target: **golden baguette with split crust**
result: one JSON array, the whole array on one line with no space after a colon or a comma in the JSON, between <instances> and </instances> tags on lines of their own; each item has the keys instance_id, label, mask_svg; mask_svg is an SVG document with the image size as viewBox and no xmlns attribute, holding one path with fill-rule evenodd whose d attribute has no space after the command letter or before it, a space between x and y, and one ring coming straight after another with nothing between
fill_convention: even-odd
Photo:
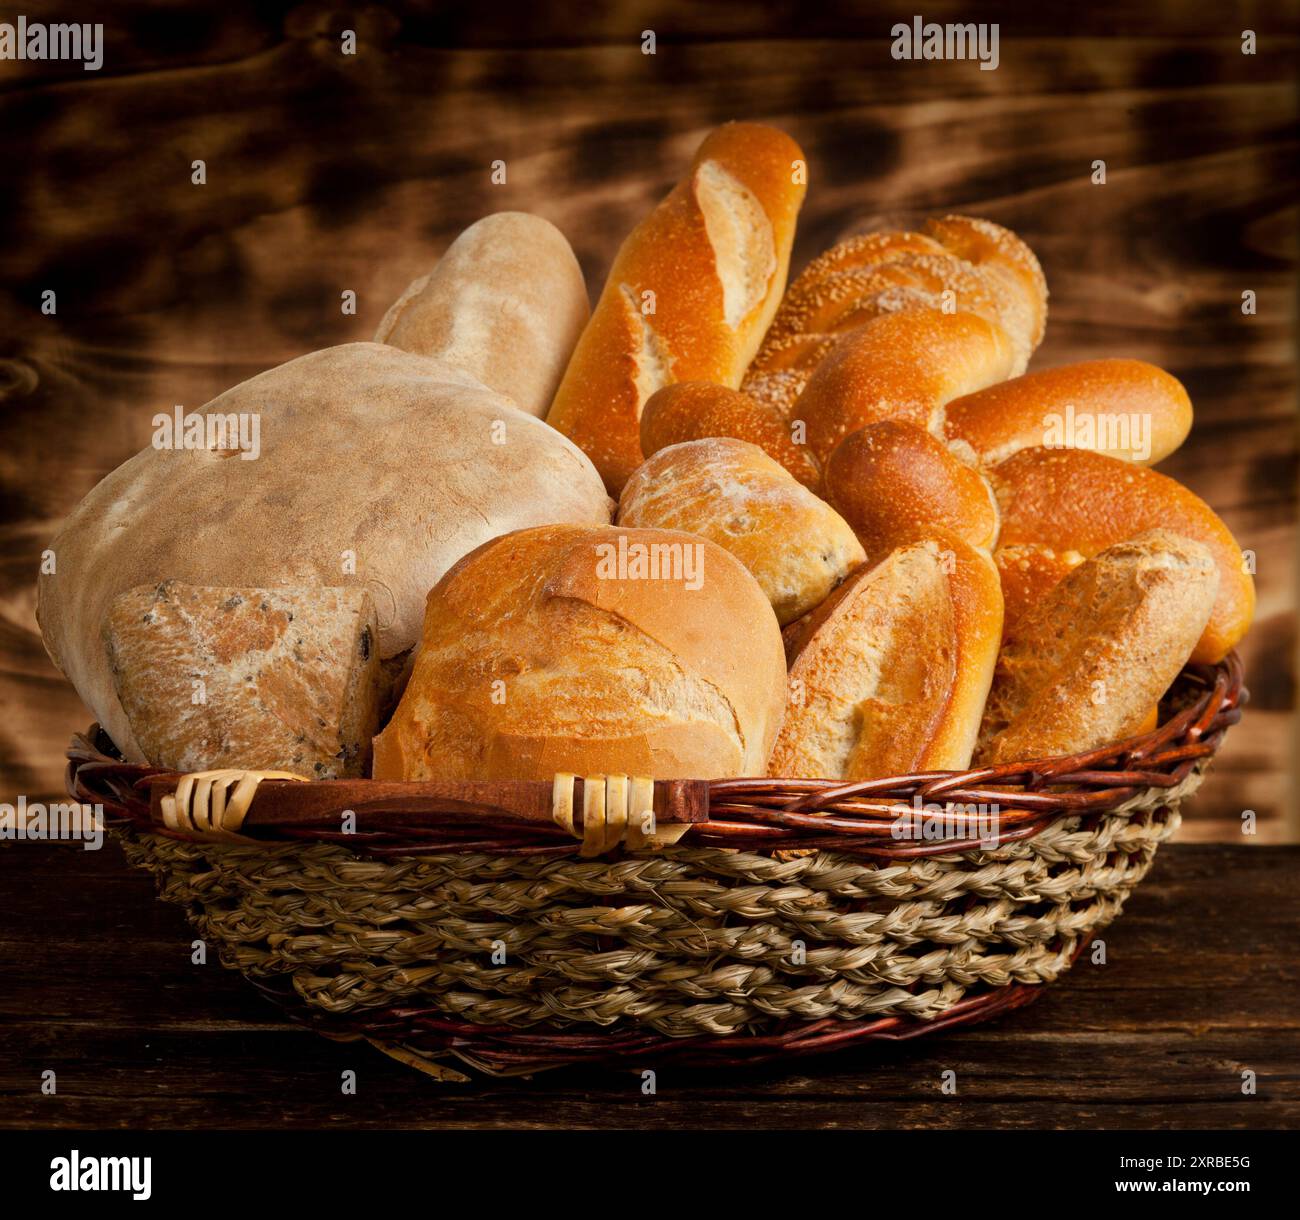
<instances>
[{"instance_id":1,"label":"golden baguette with split crust","mask_svg":"<svg viewBox=\"0 0 1300 1220\"><path fill-rule=\"evenodd\" d=\"M763 592L742 564L721 548L694 535L662 530L544 526L496 537L459 561L430 592L415 667L393 719L375 741L375 779L551 779L556 772L620 773L658 778L709 778L763 774L785 707L785 669L779 627Z\"/></svg>"},{"instance_id":2,"label":"golden baguette with split crust","mask_svg":"<svg viewBox=\"0 0 1300 1220\"><path fill-rule=\"evenodd\" d=\"M637 469L623 489L617 519L620 526L683 530L720 545L743 563L766 593L780 623L784 625L817 606L866 556L852 529L831 507L808 490L757 446L734 438L716 437L674 445L657 452Z\"/></svg>"},{"instance_id":3,"label":"golden baguette with split crust","mask_svg":"<svg viewBox=\"0 0 1300 1220\"><path fill-rule=\"evenodd\" d=\"M1208 621L1219 582L1219 572L1208 549L1195 541L1158 529L1109 547L1080 565L1057 585L1045 602L1021 622L1000 653L983 720L976 758L981 765L1072 755L1124 739L1143 729L1153 704L1161 698L1187 660Z\"/></svg>"},{"instance_id":4,"label":"golden baguette with split crust","mask_svg":"<svg viewBox=\"0 0 1300 1220\"><path fill-rule=\"evenodd\" d=\"M989 472L1003 517L998 549L1017 548L1019 562L1028 563L1031 548L1042 548L1059 556L1075 551L1086 558L1145 531L1163 529L1205 545L1220 570L1217 595L1205 629L1189 659L1202 663L1217 663L1242 638L1251 623L1255 601L1254 583L1241 550L1227 527L1201 499L1181 484L1153 470L1083 449L1024 449ZM1045 558L1031 586L1040 593L1056 561ZM1018 605L1012 617L1019 620L1025 611Z\"/></svg>"},{"instance_id":5,"label":"golden baguette with split crust","mask_svg":"<svg viewBox=\"0 0 1300 1220\"><path fill-rule=\"evenodd\" d=\"M623 242L591 320L578 343L546 419L587 453L615 496L642 459L638 424L644 404L655 391L676 381L701 380L737 388L768 327L784 292L796 217L806 189L795 165L803 159L798 145L780 130L759 124L729 123L714 130L700 145L687 176Z\"/></svg>"},{"instance_id":6,"label":"golden baguette with split crust","mask_svg":"<svg viewBox=\"0 0 1300 1220\"><path fill-rule=\"evenodd\" d=\"M822 607L786 630L790 663L790 702L769 766L770 775L852 781L920 771L965 768L970 761L1001 638L1001 592L992 560L953 535L902 546L873 567L860 569Z\"/></svg>"}]
</instances>

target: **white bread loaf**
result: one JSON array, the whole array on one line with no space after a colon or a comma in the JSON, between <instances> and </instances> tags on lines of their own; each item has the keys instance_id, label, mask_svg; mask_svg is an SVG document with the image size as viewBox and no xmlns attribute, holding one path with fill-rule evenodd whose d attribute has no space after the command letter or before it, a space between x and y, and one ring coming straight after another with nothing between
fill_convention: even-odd
<instances>
[{"instance_id":1,"label":"white bread loaf","mask_svg":"<svg viewBox=\"0 0 1300 1220\"><path fill-rule=\"evenodd\" d=\"M590 315L589 302L581 270L567 240L554 225L540 217L516 211L488 215L469 227L450 245L432 272L414 281L388 311L375 334L374 341L443 360L466 371L528 413L544 418L575 344Z\"/></svg>"},{"instance_id":2,"label":"white bread loaf","mask_svg":"<svg viewBox=\"0 0 1300 1220\"><path fill-rule=\"evenodd\" d=\"M635 470L620 496L619 525L686 531L708 539L727 550L745 565L767 595L781 625L790 622L818 605L867 556L849 526L831 507L808 490L758 446L731 438L719 437L683 443L660 450Z\"/></svg>"},{"instance_id":3,"label":"white bread loaf","mask_svg":"<svg viewBox=\"0 0 1300 1220\"><path fill-rule=\"evenodd\" d=\"M316 779L363 776L378 722L380 676L377 625L373 603L365 589L293 589L203 588L170 581L156 587L138 586L112 599L104 625L104 639L117 694L139 746L150 764L185 772L233 767L292 771Z\"/></svg>"},{"instance_id":4,"label":"white bread loaf","mask_svg":"<svg viewBox=\"0 0 1300 1220\"><path fill-rule=\"evenodd\" d=\"M638 424L644 404L655 391L675 381L698 380L737 388L774 314L784 290L797 213L805 193L801 149L786 134L765 125L729 122L713 131L700 145L687 176L622 243L590 322L579 340L547 419L588 453L615 496L642 459Z\"/></svg>"},{"instance_id":5,"label":"white bread loaf","mask_svg":"<svg viewBox=\"0 0 1300 1220\"><path fill-rule=\"evenodd\" d=\"M791 656L789 707L769 765L769 775L789 777L854 781L928 770L964 769L970 761L1001 638L1001 595L997 574L988 556L954 536L931 538L898 548L876 565L860 569L816 611L786 630L787 649Z\"/></svg>"},{"instance_id":6,"label":"white bread loaf","mask_svg":"<svg viewBox=\"0 0 1300 1220\"><path fill-rule=\"evenodd\" d=\"M1187 660L1202 633L1214 604L1220 576L1211 552L1198 542L1156 529L1107 548L1073 569L1014 629L1000 654L980 731L978 763L991 764L1063 756L1094 749L1137 733Z\"/></svg>"},{"instance_id":7,"label":"white bread loaf","mask_svg":"<svg viewBox=\"0 0 1300 1220\"><path fill-rule=\"evenodd\" d=\"M237 451L147 448L102 480L73 511L52 543L56 570L39 578L37 612L48 651L117 745L134 761L143 757L115 691L100 631L110 603L123 590L173 579L196 585L271 588L347 587L368 590L376 607L381 661L402 655L417 642L425 593L456 560L489 538L522 526L561 521L593 525L609 521L610 504L592 464L571 442L452 365L382 345L359 342L309 354L246 381L208 403L205 413L250 413L260 418L260 457L245 461Z\"/></svg>"},{"instance_id":8,"label":"white bread loaf","mask_svg":"<svg viewBox=\"0 0 1300 1220\"><path fill-rule=\"evenodd\" d=\"M785 670L779 628L761 589L736 558L699 537L671 531L557 526L522 530L485 544L455 565L430 593L416 664L397 711L375 743L375 779L549 779L557 772L630 774L659 778L706 778L763 774L780 723L785 699Z\"/></svg>"}]
</instances>

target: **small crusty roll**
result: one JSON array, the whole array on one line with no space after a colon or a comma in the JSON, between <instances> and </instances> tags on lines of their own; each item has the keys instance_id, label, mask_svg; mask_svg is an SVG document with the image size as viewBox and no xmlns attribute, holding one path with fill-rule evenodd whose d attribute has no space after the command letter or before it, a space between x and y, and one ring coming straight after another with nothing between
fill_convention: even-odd
<instances>
[{"instance_id":1,"label":"small crusty roll","mask_svg":"<svg viewBox=\"0 0 1300 1220\"><path fill-rule=\"evenodd\" d=\"M891 419L851 433L834 451L826 467L823 490L827 502L844 517L874 560L905 542L928 536L935 528L953 532L973 547L988 550L995 544L999 523L996 500L985 478L928 431L901 421Z\"/></svg>"},{"instance_id":2,"label":"small crusty roll","mask_svg":"<svg viewBox=\"0 0 1300 1220\"><path fill-rule=\"evenodd\" d=\"M1251 623L1255 601L1254 583L1239 546L1226 526L1200 498L1176 481L1150 469L1087 450L1033 448L1022 450L990 471L989 477L999 501L1002 519L999 547L1041 547L1061 555L1074 550L1087 558L1112 545L1151 529L1165 529L1205 545L1219 568L1218 591L1213 610L1191 660L1215 664L1242 638ZM1040 590L1046 573L1040 570L1036 587Z\"/></svg>"},{"instance_id":3,"label":"small crusty roll","mask_svg":"<svg viewBox=\"0 0 1300 1220\"><path fill-rule=\"evenodd\" d=\"M673 445L656 453L636 470L622 492L617 519L620 526L683 530L715 542L740 560L757 580L783 625L819 604L866 556L851 527L827 504L808 490L756 445L731 438L716 437Z\"/></svg>"},{"instance_id":4,"label":"small crusty roll","mask_svg":"<svg viewBox=\"0 0 1300 1220\"><path fill-rule=\"evenodd\" d=\"M1028 447L1060 445L1103 452L1113 457L1148 465L1161 461L1183 443L1192 425L1192 407L1184 386L1168 372L1140 360L1102 359L1028 373L948 402L944 411L943 436L969 445L980 462L991 466Z\"/></svg>"},{"instance_id":5,"label":"small crusty roll","mask_svg":"<svg viewBox=\"0 0 1300 1220\"><path fill-rule=\"evenodd\" d=\"M803 159L798 145L780 130L759 124L731 123L717 128L701 143L686 177L623 242L591 320L578 342L547 419L588 454L615 496L642 459L638 425L644 403L657 389L680 380L704 380L736 388L759 345L784 291L796 217L806 189L795 165Z\"/></svg>"},{"instance_id":6,"label":"small crusty roll","mask_svg":"<svg viewBox=\"0 0 1300 1220\"><path fill-rule=\"evenodd\" d=\"M767 404L758 402L742 391L707 382L681 382L660 389L646 402L640 421L641 446L647 458L670 445L713 437L744 437L777 461L804 486L816 491L821 481L821 468L806 445L795 440L791 428L774 408Z\"/></svg>"},{"instance_id":7,"label":"small crusty roll","mask_svg":"<svg viewBox=\"0 0 1300 1220\"><path fill-rule=\"evenodd\" d=\"M570 245L557 228L541 217L517 211L492 214L471 225L450 245L432 272L414 281L385 314L373 340L421 355L440 358L466 371L528 413L544 418L590 310L584 279Z\"/></svg>"},{"instance_id":8,"label":"small crusty roll","mask_svg":"<svg viewBox=\"0 0 1300 1220\"><path fill-rule=\"evenodd\" d=\"M961 769L969 764L1001 637L1001 592L992 560L953 535L914 543L896 550L874 567L860 569L821 608L786 630L790 659L790 704L768 768L771 775L853 781L918 771Z\"/></svg>"},{"instance_id":9,"label":"small crusty roll","mask_svg":"<svg viewBox=\"0 0 1300 1220\"><path fill-rule=\"evenodd\" d=\"M763 774L784 711L785 669L779 628L761 588L738 560L705 539L675 531L546 526L514 532L488 542L459 561L429 593L420 650L402 699L389 725L375 740L374 775L376 779L550 779L556 772L633 774L657 778L706 778Z\"/></svg>"},{"instance_id":10,"label":"small crusty roll","mask_svg":"<svg viewBox=\"0 0 1300 1220\"><path fill-rule=\"evenodd\" d=\"M1158 529L1106 548L1074 569L1009 637L999 657L981 728L977 762L988 764L1072 755L1133 735L1149 723L1150 710L1168 688L1200 638L1215 601L1220 575L1210 551L1195 541Z\"/></svg>"}]
</instances>

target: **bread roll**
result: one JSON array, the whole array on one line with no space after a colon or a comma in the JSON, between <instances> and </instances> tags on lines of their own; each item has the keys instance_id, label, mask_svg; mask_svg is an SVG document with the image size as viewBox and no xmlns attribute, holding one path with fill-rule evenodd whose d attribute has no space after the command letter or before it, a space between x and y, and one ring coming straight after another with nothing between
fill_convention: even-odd
<instances>
[{"instance_id":1,"label":"bread roll","mask_svg":"<svg viewBox=\"0 0 1300 1220\"><path fill-rule=\"evenodd\" d=\"M823 490L829 504L843 516L874 560L904 543L929 536L936 528L956 534L971 546L987 550L995 544L999 524L996 500L985 478L929 432L899 420L887 420L850 434L834 451L826 467Z\"/></svg>"},{"instance_id":2,"label":"bread roll","mask_svg":"<svg viewBox=\"0 0 1300 1220\"><path fill-rule=\"evenodd\" d=\"M1023 448L1055 445L1096 451L1144 465L1156 464L1184 442L1192 424L1192 406L1179 380L1155 366L1138 360L1107 359L1083 362L1026 374L948 402L944 411L943 436L969 445L982 464L995 465Z\"/></svg>"},{"instance_id":3,"label":"bread roll","mask_svg":"<svg viewBox=\"0 0 1300 1220\"><path fill-rule=\"evenodd\" d=\"M655 391L676 381L701 380L737 388L770 322L784 290L795 221L805 189L795 167L802 159L801 149L781 131L757 124L730 123L716 129L701 144L687 176L623 243L589 324L582 334L549 413L547 421L574 440L591 458L615 496L642 459L638 424L644 404Z\"/></svg>"},{"instance_id":4,"label":"bread roll","mask_svg":"<svg viewBox=\"0 0 1300 1220\"><path fill-rule=\"evenodd\" d=\"M1054 587L1085 559L1084 555L1075 550L1060 551L1037 544L998 547L993 556L1000 575L1004 602L1004 636L1013 633L1020 623L1044 601Z\"/></svg>"},{"instance_id":5,"label":"bread roll","mask_svg":"<svg viewBox=\"0 0 1300 1220\"><path fill-rule=\"evenodd\" d=\"M134 762L143 758L114 687L100 632L109 603L121 591L170 579L203 586L316 588L337 586L369 590L377 612L380 660L395 658L415 645L426 592L454 561L487 539L521 526L562 521L591 525L607 523L611 506L590 461L566 439L451 365L382 345L361 343L325 349L272 369L220 395L204 409L208 415L241 414L260 420L260 455L252 461L231 450L147 448L102 480L73 511L51 544L56 570L39 577L37 611L48 652L120 749Z\"/></svg>"},{"instance_id":6,"label":"bread roll","mask_svg":"<svg viewBox=\"0 0 1300 1220\"><path fill-rule=\"evenodd\" d=\"M1139 731L1201 637L1215 600L1220 575L1209 549L1194 541L1160 529L1108 547L1074 569L1011 634L999 658L980 733L978 760L981 765L1070 755L1121 740Z\"/></svg>"},{"instance_id":7,"label":"bread roll","mask_svg":"<svg viewBox=\"0 0 1300 1220\"><path fill-rule=\"evenodd\" d=\"M761 589L739 561L702 538L672 531L554 526L519 531L485 544L454 566L429 594L421 645L408 686L394 717L375 743L374 777L381 779L549 778L557 772L635 774L659 779L762 775L783 714L785 674L779 628Z\"/></svg>"},{"instance_id":8,"label":"bread roll","mask_svg":"<svg viewBox=\"0 0 1300 1220\"><path fill-rule=\"evenodd\" d=\"M814 435L823 429L819 413L835 402L831 386L805 405L794 406L814 374L839 340L887 315L968 314L984 322L994 333L991 337L983 327L929 325L911 342L907 323L887 331L889 338L873 345L874 385L883 395L879 407L869 400L869 384L858 385L863 397L838 409L847 417L861 416L858 426L889 416L888 403L902 401L931 416L941 404L928 398L951 389L942 378L944 361L934 365L930 381L915 377L910 361L923 353L928 334L956 347L960 365L953 382L959 395L1022 372L1043 335L1048 291L1038 261L1026 245L1011 232L986 220L951 216L929 220L923 232L874 233L848 239L811 262L790 288L741 387L788 418L804 418L817 454L828 454L837 437ZM986 378L971 379L982 364L987 366ZM842 390L853 391L856 380L839 383ZM891 343L907 344L895 356Z\"/></svg>"},{"instance_id":9,"label":"bread roll","mask_svg":"<svg viewBox=\"0 0 1300 1220\"><path fill-rule=\"evenodd\" d=\"M706 382L681 382L659 389L646 403L640 420L640 436L643 453L648 457L671 445L714 437L735 437L743 434L810 490L816 491L821 481L821 468L806 445L795 440L790 427L775 409L758 402L742 391Z\"/></svg>"},{"instance_id":10,"label":"bread roll","mask_svg":"<svg viewBox=\"0 0 1300 1220\"><path fill-rule=\"evenodd\" d=\"M1152 470L1087 450L1024 449L992 469L989 476L999 500L1002 519L999 548L1036 546L1060 553L1075 551L1086 557L1150 529L1164 529L1207 546L1219 569L1218 595L1203 635L1192 653L1193 662L1216 663L1243 637L1252 619L1255 599L1254 583L1240 549L1226 526L1199 497L1175 481Z\"/></svg>"},{"instance_id":11,"label":"bread roll","mask_svg":"<svg viewBox=\"0 0 1300 1220\"><path fill-rule=\"evenodd\" d=\"M149 763L183 772L228 768L291 770L315 779L362 776L369 760L372 737L377 727L380 676L376 611L365 589L284 589L202 588L169 581L155 587L141 586L117 595L109 606L103 633L115 689L140 749Z\"/></svg>"},{"instance_id":12,"label":"bread roll","mask_svg":"<svg viewBox=\"0 0 1300 1220\"><path fill-rule=\"evenodd\" d=\"M443 360L466 371L531 415L544 418L590 310L583 274L567 240L554 225L540 217L520 212L503 212L487 216L469 227L450 245L432 272L414 281L388 311L375 334L374 341Z\"/></svg>"},{"instance_id":13,"label":"bread roll","mask_svg":"<svg viewBox=\"0 0 1300 1220\"><path fill-rule=\"evenodd\" d=\"M974 313L947 314L928 310L880 316L839 340L815 369L789 418L802 421L814 456L824 463L842 439L860 428L888 419L896 419L938 433L943 423L943 408L950 400L1002 380L1016 372L1016 354L1003 329Z\"/></svg>"},{"instance_id":14,"label":"bread roll","mask_svg":"<svg viewBox=\"0 0 1300 1220\"><path fill-rule=\"evenodd\" d=\"M866 557L852 530L831 507L810 492L757 446L731 438L712 438L673 445L656 453L633 472L621 495L617 522L622 526L681 530L704 537L731 553L751 572L770 601L780 623L787 624L821 602Z\"/></svg>"},{"instance_id":15,"label":"bread roll","mask_svg":"<svg viewBox=\"0 0 1300 1220\"><path fill-rule=\"evenodd\" d=\"M969 763L1001 636L1001 593L992 560L954 536L921 541L897 549L874 567L860 569L820 608L788 630L790 652L790 704L769 765L770 775L852 781L931 770L962 769Z\"/></svg>"}]
</instances>

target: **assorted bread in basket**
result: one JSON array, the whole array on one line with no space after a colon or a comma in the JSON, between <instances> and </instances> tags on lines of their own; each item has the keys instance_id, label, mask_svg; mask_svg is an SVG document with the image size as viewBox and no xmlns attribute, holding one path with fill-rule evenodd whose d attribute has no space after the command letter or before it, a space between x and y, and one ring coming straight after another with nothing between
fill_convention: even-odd
<instances>
[{"instance_id":1,"label":"assorted bread in basket","mask_svg":"<svg viewBox=\"0 0 1300 1220\"><path fill-rule=\"evenodd\" d=\"M1188 436L1192 405L1174 377L1140 361L1106 360L1026 373L1047 321L1047 286L1035 255L1007 229L961 216L849 239L813 261L786 291L786 271L808 170L797 144L772 127L730 123L705 138L685 178L624 242L593 312L568 242L541 218L504 212L472 225L386 315L373 342L324 349L257 376L207 405L194 447L153 445L99 483L64 524L39 583L39 617L48 648L100 725L70 749L70 790L109 809L129 855L265 993L335 1037L362 1037L437 1075L451 1057L503 1074L574 1062L740 1062L928 1031L1005 1010L1060 973L1140 879L1244 699L1234 646L1250 624L1254 596L1248 561L1209 506L1151 467ZM240 418L261 421L256 454L229 441Z\"/></svg>"}]
</instances>

